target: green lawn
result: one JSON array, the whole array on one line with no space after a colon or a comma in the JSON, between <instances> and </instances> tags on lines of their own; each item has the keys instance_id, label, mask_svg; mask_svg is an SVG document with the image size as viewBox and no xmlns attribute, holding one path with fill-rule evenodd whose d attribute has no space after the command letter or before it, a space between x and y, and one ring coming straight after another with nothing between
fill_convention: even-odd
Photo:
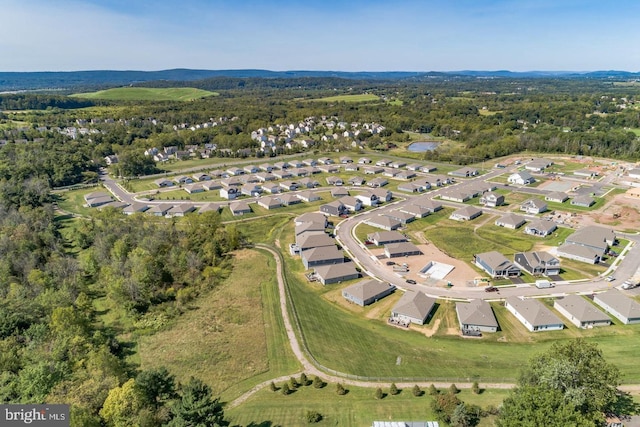
<instances>
[{"instance_id":1,"label":"green lawn","mask_svg":"<svg viewBox=\"0 0 640 427\"><path fill-rule=\"evenodd\" d=\"M388 386L382 389L388 395L380 400L374 398L375 389L346 386L348 393L342 396L336 395L335 384L327 384L323 389L316 389L312 386L300 387L292 394L285 396L278 391L262 390L242 405L225 412L232 425L275 426L302 426L309 425L304 418L307 411L316 411L323 415L323 420L317 425L326 426L362 427L371 425L373 421L388 420L403 421L436 420L430 406L433 398L425 393L419 397L412 396L411 389L406 389L394 396L388 394ZM509 390L485 390L477 396L468 390L462 390L457 396L466 403L475 404L485 408L491 405L496 407L508 396ZM480 425L490 425L485 418Z\"/></svg>"},{"instance_id":2,"label":"green lawn","mask_svg":"<svg viewBox=\"0 0 640 427\"><path fill-rule=\"evenodd\" d=\"M200 378L212 387L215 394L222 394L224 399L232 399L256 384L273 377L297 372L300 368L290 349L280 313L274 261L271 255L252 250L245 250L234 253L235 260L233 272L224 282L195 302L194 307L179 318L172 328L152 335L139 337L138 350L142 368L165 366L182 382L192 376Z\"/></svg>"},{"instance_id":3,"label":"green lawn","mask_svg":"<svg viewBox=\"0 0 640 427\"><path fill-rule=\"evenodd\" d=\"M120 87L95 92L74 94L69 96L81 98L109 100L124 101L190 101L201 98L218 95L218 93L194 88L156 88L134 87Z\"/></svg>"},{"instance_id":4,"label":"green lawn","mask_svg":"<svg viewBox=\"0 0 640 427\"><path fill-rule=\"evenodd\" d=\"M348 103L376 101L380 99L379 96L372 94L355 94L353 95L340 95L321 98L316 99L312 99L311 101L332 102L344 102Z\"/></svg>"}]
</instances>

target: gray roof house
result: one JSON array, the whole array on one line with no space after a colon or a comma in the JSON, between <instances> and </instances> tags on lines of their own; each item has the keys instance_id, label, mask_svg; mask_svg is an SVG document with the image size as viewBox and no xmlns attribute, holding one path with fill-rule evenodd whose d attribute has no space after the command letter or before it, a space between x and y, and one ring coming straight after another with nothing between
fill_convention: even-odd
<instances>
[{"instance_id":1,"label":"gray roof house","mask_svg":"<svg viewBox=\"0 0 640 427\"><path fill-rule=\"evenodd\" d=\"M340 200L336 200L320 206L321 212L334 216L339 216L347 213L348 211L344 204Z\"/></svg>"},{"instance_id":2,"label":"gray roof house","mask_svg":"<svg viewBox=\"0 0 640 427\"><path fill-rule=\"evenodd\" d=\"M282 203L281 202L278 198L271 196L267 196L265 197L261 197L257 202L258 205L268 210L274 209L282 207Z\"/></svg>"},{"instance_id":3,"label":"gray roof house","mask_svg":"<svg viewBox=\"0 0 640 427\"><path fill-rule=\"evenodd\" d=\"M166 203L162 203L160 204L155 204L150 207L146 212L147 213L156 216L165 216L166 214L173 206L174 205Z\"/></svg>"},{"instance_id":4,"label":"gray roof house","mask_svg":"<svg viewBox=\"0 0 640 427\"><path fill-rule=\"evenodd\" d=\"M498 328L498 323L491 307L489 303L483 300L473 300L468 303L464 303L460 302L456 303L456 310L458 321L462 330L472 330L484 332L497 332Z\"/></svg>"},{"instance_id":5,"label":"gray roof house","mask_svg":"<svg viewBox=\"0 0 640 427\"><path fill-rule=\"evenodd\" d=\"M566 201L569 198L567 194L563 192L557 191L556 192L552 192L546 195L545 197L545 201L548 201L558 203L562 203Z\"/></svg>"},{"instance_id":6,"label":"gray roof house","mask_svg":"<svg viewBox=\"0 0 640 427\"><path fill-rule=\"evenodd\" d=\"M481 196L479 202L483 205L489 207L495 207L503 205L505 200L504 195L499 194L492 191L489 191Z\"/></svg>"},{"instance_id":7,"label":"gray roof house","mask_svg":"<svg viewBox=\"0 0 640 427\"><path fill-rule=\"evenodd\" d=\"M474 261L477 266L487 272L492 278L505 277L515 277L520 276L521 272L520 268L515 265L499 252L495 251L488 252L474 255Z\"/></svg>"},{"instance_id":8,"label":"gray roof house","mask_svg":"<svg viewBox=\"0 0 640 427\"><path fill-rule=\"evenodd\" d=\"M169 217L182 217L187 214L195 211L196 209L195 205L182 203L172 207L172 208L167 211L166 216Z\"/></svg>"},{"instance_id":9,"label":"gray roof house","mask_svg":"<svg viewBox=\"0 0 640 427\"><path fill-rule=\"evenodd\" d=\"M527 185L535 182L535 178L527 171L526 170L517 172L510 175L507 180L509 183L519 185Z\"/></svg>"},{"instance_id":10,"label":"gray roof house","mask_svg":"<svg viewBox=\"0 0 640 427\"><path fill-rule=\"evenodd\" d=\"M396 288L393 284L381 282L374 279L359 282L342 290L342 296L347 300L361 306L364 306L372 304L394 292Z\"/></svg>"},{"instance_id":11,"label":"gray roof house","mask_svg":"<svg viewBox=\"0 0 640 427\"><path fill-rule=\"evenodd\" d=\"M440 197L442 200L446 200L453 201L461 203L465 202L471 199L474 196L467 191L455 189L441 194Z\"/></svg>"},{"instance_id":12,"label":"gray roof house","mask_svg":"<svg viewBox=\"0 0 640 427\"><path fill-rule=\"evenodd\" d=\"M138 213L143 212L149 209L149 206L143 203L137 202L133 202L131 205L127 206L123 209L123 213L127 215L131 215L135 213Z\"/></svg>"},{"instance_id":13,"label":"gray roof house","mask_svg":"<svg viewBox=\"0 0 640 427\"><path fill-rule=\"evenodd\" d=\"M229 204L229 208L233 216L237 216L247 214L252 212L251 208L247 202L243 201L237 201L239 202L234 202Z\"/></svg>"},{"instance_id":14,"label":"gray roof house","mask_svg":"<svg viewBox=\"0 0 640 427\"><path fill-rule=\"evenodd\" d=\"M544 237L549 235L558 228L555 222L547 220L535 220L527 224L525 228L525 233L536 236Z\"/></svg>"},{"instance_id":15,"label":"gray roof house","mask_svg":"<svg viewBox=\"0 0 640 427\"><path fill-rule=\"evenodd\" d=\"M432 311L435 304L435 299L428 296L421 292L407 291L400 299L392 310L390 320L394 323L398 323L406 325L413 323L423 325L426 323Z\"/></svg>"},{"instance_id":16,"label":"gray roof house","mask_svg":"<svg viewBox=\"0 0 640 427\"><path fill-rule=\"evenodd\" d=\"M578 295L568 295L554 301L554 308L575 325L581 328L591 328L597 326L607 326L611 324L611 319L584 298Z\"/></svg>"},{"instance_id":17,"label":"gray roof house","mask_svg":"<svg viewBox=\"0 0 640 427\"><path fill-rule=\"evenodd\" d=\"M416 218L423 218L431 214L431 210L425 207L417 205L406 205L401 208L400 207L400 212L408 213L408 214L412 215Z\"/></svg>"},{"instance_id":18,"label":"gray roof house","mask_svg":"<svg viewBox=\"0 0 640 427\"><path fill-rule=\"evenodd\" d=\"M613 230L609 228L598 226L587 226L578 230L566 239L564 243L587 247L592 249L601 255L605 254L609 248L609 246L613 245L615 241L615 234Z\"/></svg>"},{"instance_id":19,"label":"gray roof house","mask_svg":"<svg viewBox=\"0 0 640 427\"><path fill-rule=\"evenodd\" d=\"M318 194L312 191L300 191L296 196L303 201L307 202L311 202L321 200L321 196Z\"/></svg>"},{"instance_id":20,"label":"gray roof house","mask_svg":"<svg viewBox=\"0 0 640 427\"><path fill-rule=\"evenodd\" d=\"M575 206L586 207L590 207L597 202L595 200L593 197L586 195L582 195L576 197L571 200L570 204Z\"/></svg>"},{"instance_id":21,"label":"gray roof house","mask_svg":"<svg viewBox=\"0 0 640 427\"><path fill-rule=\"evenodd\" d=\"M521 204L520 210L525 212L529 214L538 214L547 211L547 204L543 201L539 199L529 199Z\"/></svg>"},{"instance_id":22,"label":"gray roof house","mask_svg":"<svg viewBox=\"0 0 640 427\"><path fill-rule=\"evenodd\" d=\"M460 221L467 221L472 220L478 217L482 214L482 210L473 206L466 206L455 211L451 214L449 218L453 220Z\"/></svg>"},{"instance_id":23,"label":"gray roof house","mask_svg":"<svg viewBox=\"0 0 640 427\"><path fill-rule=\"evenodd\" d=\"M222 207L218 204L214 203L206 203L206 204L200 207L198 211L199 215L200 214L208 212L219 212L221 208Z\"/></svg>"},{"instance_id":24,"label":"gray roof house","mask_svg":"<svg viewBox=\"0 0 640 427\"><path fill-rule=\"evenodd\" d=\"M390 231L395 230L401 227L401 223L397 220L391 218L387 216L379 215L366 220L365 223L375 227L381 228L385 230Z\"/></svg>"},{"instance_id":25,"label":"gray roof house","mask_svg":"<svg viewBox=\"0 0 640 427\"><path fill-rule=\"evenodd\" d=\"M391 258L407 256L421 255L422 253L420 249L417 246L410 242L398 242L396 243L389 243L385 245L384 250L385 254L387 258Z\"/></svg>"},{"instance_id":26,"label":"gray roof house","mask_svg":"<svg viewBox=\"0 0 640 427\"><path fill-rule=\"evenodd\" d=\"M344 262L344 263L329 265L323 265L314 268L314 276L324 285L355 279L359 277L359 274L353 262Z\"/></svg>"},{"instance_id":27,"label":"gray roof house","mask_svg":"<svg viewBox=\"0 0 640 427\"><path fill-rule=\"evenodd\" d=\"M543 251L532 251L530 252L526 252L516 253L514 256L514 260L515 264L530 274L536 276L540 275L549 276L558 275L560 272L560 260L547 252Z\"/></svg>"},{"instance_id":28,"label":"gray roof house","mask_svg":"<svg viewBox=\"0 0 640 427\"><path fill-rule=\"evenodd\" d=\"M295 218L295 225L299 225L305 223L311 222L313 223L324 224L325 229L327 225L327 218L324 214L317 212L307 212Z\"/></svg>"},{"instance_id":29,"label":"gray roof house","mask_svg":"<svg viewBox=\"0 0 640 427\"><path fill-rule=\"evenodd\" d=\"M541 172L546 168L550 167L554 162L548 159L541 158L537 159L534 159L527 164L525 165L525 169L535 172Z\"/></svg>"},{"instance_id":30,"label":"gray roof house","mask_svg":"<svg viewBox=\"0 0 640 427\"><path fill-rule=\"evenodd\" d=\"M300 256L304 266L307 269L317 266L333 264L339 264L344 263L344 255L343 251L338 249L334 244L333 246L321 247L317 247L301 252Z\"/></svg>"},{"instance_id":31,"label":"gray roof house","mask_svg":"<svg viewBox=\"0 0 640 427\"><path fill-rule=\"evenodd\" d=\"M478 175L478 170L474 168L468 167L464 167L457 170L449 172L448 175L454 176L457 177L470 177Z\"/></svg>"},{"instance_id":32,"label":"gray roof house","mask_svg":"<svg viewBox=\"0 0 640 427\"><path fill-rule=\"evenodd\" d=\"M301 203L303 201L295 195L291 194L280 194L275 197L281 202L282 206L288 206Z\"/></svg>"},{"instance_id":33,"label":"gray roof house","mask_svg":"<svg viewBox=\"0 0 640 427\"><path fill-rule=\"evenodd\" d=\"M604 309L604 310L612 315L625 324L631 324L640 323L640 304L634 300L626 296L621 292L615 289L611 289L603 293L597 294L594 297L594 302Z\"/></svg>"},{"instance_id":34,"label":"gray roof house","mask_svg":"<svg viewBox=\"0 0 640 427\"><path fill-rule=\"evenodd\" d=\"M322 232L317 232L320 230L313 230L307 229L306 232L301 233L296 236L296 243L300 250L304 251L319 247L336 247L336 240L331 237L322 230ZM308 231L312 231L311 233Z\"/></svg>"},{"instance_id":35,"label":"gray roof house","mask_svg":"<svg viewBox=\"0 0 640 427\"><path fill-rule=\"evenodd\" d=\"M503 227L512 229L516 229L520 227L526 223L526 219L522 216L511 213L507 213L495 221L495 225Z\"/></svg>"},{"instance_id":36,"label":"gray roof house","mask_svg":"<svg viewBox=\"0 0 640 427\"><path fill-rule=\"evenodd\" d=\"M556 252L558 256L582 262L593 264L599 263L601 258L601 254L596 250L592 248L579 245L569 244L565 244L559 247L558 247Z\"/></svg>"},{"instance_id":37,"label":"gray roof house","mask_svg":"<svg viewBox=\"0 0 640 427\"><path fill-rule=\"evenodd\" d=\"M345 196L339 199L341 202L349 211L353 212L357 212L363 209L363 204L361 200L355 197L351 196Z\"/></svg>"},{"instance_id":38,"label":"gray roof house","mask_svg":"<svg viewBox=\"0 0 640 427\"><path fill-rule=\"evenodd\" d=\"M391 243L407 242L407 238L402 234L396 231L381 231L370 234L367 236L368 240L379 246Z\"/></svg>"},{"instance_id":39,"label":"gray roof house","mask_svg":"<svg viewBox=\"0 0 640 427\"><path fill-rule=\"evenodd\" d=\"M415 220L415 215L401 211L402 210L395 210L382 214L396 220L400 221L401 224L404 225Z\"/></svg>"},{"instance_id":40,"label":"gray roof house","mask_svg":"<svg viewBox=\"0 0 640 427\"><path fill-rule=\"evenodd\" d=\"M563 322L554 314L541 302L535 299L522 299L514 296L506 299L505 304L505 308L513 314L529 331L534 332L556 330L562 330L564 326Z\"/></svg>"},{"instance_id":41,"label":"gray roof house","mask_svg":"<svg viewBox=\"0 0 640 427\"><path fill-rule=\"evenodd\" d=\"M430 199L425 197L420 197L422 198L417 198L412 201L415 205L423 207L428 209L433 213L434 213L444 208L441 202Z\"/></svg>"},{"instance_id":42,"label":"gray roof house","mask_svg":"<svg viewBox=\"0 0 640 427\"><path fill-rule=\"evenodd\" d=\"M330 193L332 197L338 198L342 197L349 196L349 193L347 189L343 187L334 187L336 188L332 188Z\"/></svg>"}]
</instances>

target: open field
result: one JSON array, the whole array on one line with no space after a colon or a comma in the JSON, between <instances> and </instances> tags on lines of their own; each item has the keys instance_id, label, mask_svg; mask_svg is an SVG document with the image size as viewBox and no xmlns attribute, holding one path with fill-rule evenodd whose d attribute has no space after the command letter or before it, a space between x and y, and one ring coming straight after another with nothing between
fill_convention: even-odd
<instances>
[{"instance_id":1,"label":"open field","mask_svg":"<svg viewBox=\"0 0 640 427\"><path fill-rule=\"evenodd\" d=\"M414 397L410 389L404 389L397 396L388 395L388 386L382 389L388 396L380 400L374 398L375 389L346 386L348 393L342 396L336 395L335 384L327 384L323 389L316 389L312 386L300 387L292 394L285 396L278 391L274 392L266 389L258 393L244 404L225 412L233 425L303 426L308 424L304 418L308 410L316 411L323 415L323 419L318 426L331 425L360 427L370 425L377 420L436 420L430 408L432 397L426 394L419 397ZM476 404L482 407L497 406L508 396L508 390L496 390L490 389L476 395L467 390L462 390L457 396L467 404ZM491 425L486 418L479 426Z\"/></svg>"},{"instance_id":2,"label":"open field","mask_svg":"<svg viewBox=\"0 0 640 427\"><path fill-rule=\"evenodd\" d=\"M235 261L233 272L225 281L198 300L197 305L182 316L170 329L139 338L138 347L142 369L165 366L182 382L192 376L200 378L211 386L215 394L223 393L225 397L235 397L253 385L273 377L295 372L300 368L290 350L280 315L274 261L266 254L250 250L244 250L234 253Z\"/></svg>"},{"instance_id":3,"label":"open field","mask_svg":"<svg viewBox=\"0 0 640 427\"><path fill-rule=\"evenodd\" d=\"M194 88L156 88L134 87L120 87L94 92L73 94L69 96L80 98L125 101L190 101L201 98L218 95L218 93L208 91Z\"/></svg>"},{"instance_id":4,"label":"open field","mask_svg":"<svg viewBox=\"0 0 640 427\"><path fill-rule=\"evenodd\" d=\"M356 94L352 95L340 95L321 98L309 100L311 101L332 102L343 102L350 103L357 102L365 102L376 101L380 99L379 96L372 94Z\"/></svg>"}]
</instances>

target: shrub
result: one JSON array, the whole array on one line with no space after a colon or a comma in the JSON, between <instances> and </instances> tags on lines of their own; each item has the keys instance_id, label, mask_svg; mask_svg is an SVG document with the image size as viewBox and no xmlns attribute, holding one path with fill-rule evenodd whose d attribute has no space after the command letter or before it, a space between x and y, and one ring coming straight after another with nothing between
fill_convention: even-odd
<instances>
[{"instance_id":1,"label":"shrub","mask_svg":"<svg viewBox=\"0 0 640 427\"><path fill-rule=\"evenodd\" d=\"M310 383L305 373L303 373L305 372L301 373L299 383L303 386L308 386Z\"/></svg>"},{"instance_id":2,"label":"shrub","mask_svg":"<svg viewBox=\"0 0 640 427\"><path fill-rule=\"evenodd\" d=\"M344 395L348 392L347 391L341 383L337 383L336 386L336 393L339 395Z\"/></svg>"},{"instance_id":3,"label":"shrub","mask_svg":"<svg viewBox=\"0 0 640 427\"><path fill-rule=\"evenodd\" d=\"M287 395L290 394L290 390L288 385L286 382L281 388L281 392L283 395Z\"/></svg>"},{"instance_id":4,"label":"shrub","mask_svg":"<svg viewBox=\"0 0 640 427\"><path fill-rule=\"evenodd\" d=\"M418 385L417 384L413 386L412 393L415 397L419 397L423 395L424 393Z\"/></svg>"},{"instance_id":5,"label":"shrub","mask_svg":"<svg viewBox=\"0 0 640 427\"><path fill-rule=\"evenodd\" d=\"M313 380L313 384L314 388L320 388L324 387L325 383L323 381L319 376L315 376Z\"/></svg>"},{"instance_id":6,"label":"shrub","mask_svg":"<svg viewBox=\"0 0 640 427\"><path fill-rule=\"evenodd\" d=\"M431 384L428 390L428 394L432 396L434 396L438 394L438 390L435 388L434 384Z\"/></svg>"},{"instance_id":7,"label":"shrub","mask_svg":"<svg viewBox=\"0 0 640 427\"><path fill-rule=\"evenodd\" d=\"M400 390L397 387L395 383L392 383L390 387L390 391L388 392L392 395L395 395L399 394Z\"/></svg>"},{"instance_id":8,"label":"shrub","mask_svg":"<svg viewBox=\"0 0 640 427\"><path fill-rule=\"evenodd\" d=\"M289 382L289 388L292 390L296 389L298 386L298 384L294 377L290 377Z\"/></svg>"},{"instance_id":9,"label":"shrub","mask_svg":"<svg viewBox=\"0 0 640 427\"><path fill-rule=\"evenodd\" d=\"M274 392L278 390L278 389L274 382L271 382L269 388L270 386L270 390Z\"/></svg>"},{"instance_id":10,"label":"shrub","mask_svg":"<svg viewBox=\"0 0 640 427\"><path fill-rule=\"evenodd\" d=\"M449 388L449 393L454 395L459 393L459 390L456 385L452 383L450 387Z\"/></svg>"},{"instance_id":11,"label":"shrub","mask_svg":"<svg viewBox=\"0 0 640 427\"><path fill-rule=\"evenodd\" d=\"M384 398L384 394L381 388L377 388L375 394L375 398L378 399L382 399Z\"/></svg>"},{"instance_id":12,"label":"shrub","mask_svg":"<svg viewBox=\"0 0 640 427\"><path fill-rule=\"evenodd\" d=\"M480 393L480 389L479 385L477 381L474 381L472 385L472 391L474 394L478 394Z\"/></svg>"},{"instance_id":13,"label":"shrub","mask_svg":"<svg viewBox=\"0 0 640 427\"><path fill-rule=\"evenodd\" d=\"M323 417L319 412L309 410L311 411L307 411L306 418L307 422L310 423L316 423L320 422L323 418Z\"/></svg>"}]
</instances>

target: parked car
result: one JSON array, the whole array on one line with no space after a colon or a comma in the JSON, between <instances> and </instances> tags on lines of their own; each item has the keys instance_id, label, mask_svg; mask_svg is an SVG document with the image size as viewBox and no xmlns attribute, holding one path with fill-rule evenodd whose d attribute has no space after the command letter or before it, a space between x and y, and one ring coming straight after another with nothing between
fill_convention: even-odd
<instances>
[{"instance_id":1,"label":"parked car","mask_svg":"<svg viewBox=\"0 0 640 427\"><path fill-rule=\"evenodd\" d=\"M615 280L615 277L611 275L608 276L604 279L608 282L611 282Z\"/></svg>"},{"instance_id":2,"label":"parked car","mask_svg":"<svg viewBox=\"0 0 640 427\"><path fill-rule=\"evenodd\" d=\"M418 283L414 280L412 279L408 279L407 278L406 283L410 284L414 284L414 285Z\"/></svg>"},{"instance_id":3,"label":"parked car","mask_svg":"<svg viewBox=\"0 0 640 427\"><path fill-rule=\"evenodd\" d=\"M386 265L391 266L397 264L393 261L388 261L387 260Z\"/></svg>"},{"instance_id":4,"label":"parked car","mask_svg":"<svg viewBox=\"0 0 640 427\"><path fill-rule=\"evenodd\" d=\"M496 292L500 290L497 287L493 286L488 286L485 288L485 292Z\"/></svg>"}]
</instances>

